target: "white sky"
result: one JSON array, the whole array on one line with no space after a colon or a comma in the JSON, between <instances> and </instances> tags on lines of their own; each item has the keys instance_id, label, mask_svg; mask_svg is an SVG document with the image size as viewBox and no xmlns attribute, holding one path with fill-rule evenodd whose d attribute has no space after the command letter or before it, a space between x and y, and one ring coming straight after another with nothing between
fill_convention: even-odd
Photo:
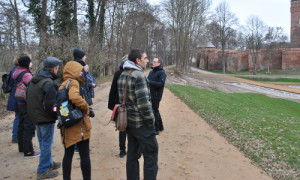
<instances>
[{"instance_id":1,"label":"white sky","mask_svg":"<svg viewBox=\"0 0 300 180\"><path fill-rule=\"evenodd\" d=\"M212 7L212 11L221 1L227 1L230 7L230 11L234 13L239 19L240 25L245 25L247 20L250 15L254 15L259 17L263 22L269 26L276 27L281 26L284 30L286 35L290 38L290 0L212 0L213 4ZM157 4L164 0L146 0L151 4Z\"/></svg>"}]
</instances>

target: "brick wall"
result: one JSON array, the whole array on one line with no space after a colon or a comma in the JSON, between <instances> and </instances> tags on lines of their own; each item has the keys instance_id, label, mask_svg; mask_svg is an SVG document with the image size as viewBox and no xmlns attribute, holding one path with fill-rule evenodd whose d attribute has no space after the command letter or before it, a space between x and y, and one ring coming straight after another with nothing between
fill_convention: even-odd
<instances>
[{"instance_id":1,"label":"brick wall","mask_svg":"<svg viewBox=\"0 0 300 180\"><path fill-rule=\"evenodd\" d=\"M287 49L279 50L275 51L271 59L269 66L270 69L276 69L291 70L300 69L300 48L293 48L291 49ZM244 50L245 51L239 50L225 50L225 56L227 63L227 71L234 72L244 70L248 70L253 71L253 65L252 61L251 56L248 51ZM209 70L217 70L222 71L222 51L217 49L202 49L197 54L197 65L200 69ZM257 70L268 70L268 57L265 49L259 51L257 62Z\"/></svg>"},{"instance_id":2,"label":"brick wall","mask_svg":"<svg viewBox=\"0 0 300 180\"><path fill-rule=\"evenodd\" d=\"M287 70L293 70L300 69L300 48L292 48L290 49L284 50L282 53L282 68L280 69Z\"/></svg>"}]
</instances>

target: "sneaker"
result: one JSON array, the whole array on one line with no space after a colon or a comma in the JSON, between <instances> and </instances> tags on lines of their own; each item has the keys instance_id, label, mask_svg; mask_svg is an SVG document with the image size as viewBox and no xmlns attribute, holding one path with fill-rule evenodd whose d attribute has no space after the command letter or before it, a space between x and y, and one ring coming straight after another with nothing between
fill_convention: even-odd
<instances>
[{"instance_id":1,"label":"sneaker","mask_svg":"<svg viewBox=\"0 0 300 180\"><path fill-rule=\"evenodd\" d=\"M51 178L57 177L58 175L58 171L54 170L50 170L42 173L38 173L36 179L39 180Z\"/></svg>"},{"instance_id":2,"label":"sneaker","mask_svg":"<svg viewBox=\"0 0 300 180\"><path fill-rule=\"evenodd\" d=\"M38 152L30 152L26 154L25 153L24 158L26 158L39 157L40 155L40 153Z\"/></svg>"},{"instance_id":3,"label":"sneaker","mask_svg":"<svg viewBox=\"0 0 300 180\"><path fill-rule=\"evenodd\" d=\"M121 150L119 156L121 157L119 158L123 158L126 154L126 151L125 150Z\"/></svg>"},{"instance_id":4,"label":"sneaker","mask_svg":"<svg viewBox=\"0 0 300 180\"><path fill-rule=\"evenodd\" d=\"M60 168L61 167L61 163L59 162L54 162L54 160L50 170L54 170Z\"/></svg>"}]
</instances>

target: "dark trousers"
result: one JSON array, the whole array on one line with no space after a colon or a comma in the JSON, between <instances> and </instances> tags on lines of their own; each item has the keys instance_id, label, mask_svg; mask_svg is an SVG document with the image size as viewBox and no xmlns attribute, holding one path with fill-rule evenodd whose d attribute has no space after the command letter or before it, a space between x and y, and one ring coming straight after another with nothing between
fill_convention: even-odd
<instances>
[{"instance_id":1,"label":"dark trousers","mask_svg":"<svg viewBox=\"0 0 300 180\"><path fill-rule=\"evenodd\" d=\"M126 149L126 133L127 135L126 131L122 132L119 132L119 147L120 151L125 151Z\"/></svg>"},{"instance_id":2,"label":"dark trousers","mask_svg":"<svg viewBox=\"0 0 300 180\"><path fill-rule=\"evenodd\" d=\"M128 144L127 158L126 167L127 180L140 180L139 173L139 163L138 159L143 155L144 161L144 180L156 180L158 169L158 146L155 134L154 126L143 125L142 127L138 128L127 128Z\"/></svg>"},{"instance_id":3,"label":"dark trousers","mask_svg":"<svg viewBox=\"0 0 300 180\"><path fill-rule=\"evenodd\" d=\"M35 132L35 126L29 117L27 111L27 105L25 104L18 104L19 117L18 136L18 144L19 152L24 152L24 155L34 153L34 152L32 141L33 136L34 138Z\"/></svg>"},{"instance_id":4,"label":"dark trousers","mask_svg":"<svg viewBox=\"0 0 300 180\"><path fill-rule=\"evenodd\" d=\"M91 178L91 163L90 159L89 142L89 138L88 140L82 141L81 141L76 144L78 148L80 157L80 162L83 179L84 180L90 180ZM71 176L72 160L74 153L74 145L73 145L68 148L65 148L65 153L63 159L63 179L66 180L71 180Z\"/></svg>"},{"instance_id":5,"label":"dark trousers","mask_svg":"<svg viewBox=\"0 0 300 180\"><path fill-rule=\"evenodd\" d=\"M164 129L163 123L161 117L159 110L160 100L157 100L153 99L152 102L152 106L155 118L155 125L156 131L163 131Z\"/></svg>"}]
</instances>

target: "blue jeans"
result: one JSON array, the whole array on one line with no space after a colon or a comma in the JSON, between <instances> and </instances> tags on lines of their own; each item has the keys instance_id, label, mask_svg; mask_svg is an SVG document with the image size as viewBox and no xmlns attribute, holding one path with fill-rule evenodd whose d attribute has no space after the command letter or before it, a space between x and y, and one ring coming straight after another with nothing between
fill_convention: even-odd
<instances>
[{"instance_id":1,"label":"blue jeans","mask_svg":"<svg viewBox=\"0 0 300 180\"><path fill-rule=\"evenodd\" d=\"M17 141L18 139L18 133L19 119L19 114L16 110L15 113L15 117L13 121L12 137L12 141Z\"/></svg>"},{"instance_id":2,"label":"blue jeans","mask_svg":"<svg viewBox=\"0 0 300 180\"><path fill-rule=\"evenodd\" d=\"M52 124L46 124L36 125L36 130L39 143L40 150L40 154L39 163L37 170L37 173L40 173L48 171L51 167L53 163L51 149L52 151L52 147L54 135L55 123L50 123Z\"/></svg>"}]
</instances>

